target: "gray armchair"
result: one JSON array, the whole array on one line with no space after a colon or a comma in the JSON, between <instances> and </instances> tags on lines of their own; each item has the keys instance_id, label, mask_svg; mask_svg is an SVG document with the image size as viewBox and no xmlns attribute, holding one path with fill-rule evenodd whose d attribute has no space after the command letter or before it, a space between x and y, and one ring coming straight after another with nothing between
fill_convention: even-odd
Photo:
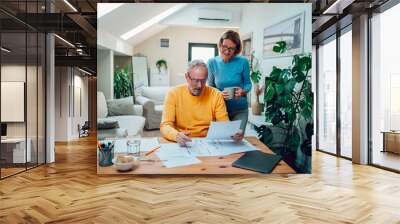
<instances>
[{"instance_id":1,"label":"gray armchair","mask_svg":"<svg viewBox=\"0 0 400 224\"><path fill-rule=\"evenodd\" d=\"M143 112L142 106L138 105L134 105L132 97L128 98L109 100L107 102L102 92L97 92L97 109L98 125L99 127L99 122L106 123L111 123L115 122L118 123L114 126L105 128L102 129L98 127L97 134L98 139L113 138L118 138L125 137L134 136L142 134L145 122L145 118L142 116Z\"/></svg>"},{"instance_id":2,"label":"gray armchair","mask_svg":"<svg viewBox=\"0 0 400 224\"><path fill-rule=\"evenodd\" d=\"M146 119L145 125L145 129L149 130L156 129L160 129L161 118L162 116L164 99L166 95L170 88L168 87L143 87L140 95L135 98L136 103L143 106L143 115Z\"/></svg>"}]
</instances>

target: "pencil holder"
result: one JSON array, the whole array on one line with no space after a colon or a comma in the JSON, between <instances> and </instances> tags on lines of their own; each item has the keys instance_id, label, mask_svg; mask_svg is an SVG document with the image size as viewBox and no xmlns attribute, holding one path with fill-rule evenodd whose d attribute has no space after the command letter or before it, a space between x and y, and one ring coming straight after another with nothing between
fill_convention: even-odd
<instances>
[{"instance_id":1,"label":"pencil holder","mask_svg":"<svg viewBox=\"0 0 400 224\"><path fill-rule=\"evenodd\" d=\"M113 163L112 161L114 157L114 144L109 144L102 147L100 147L99 150L99 165L104 167L105 166L109 166L113 165Z\"/></svg>"}]
</instances>

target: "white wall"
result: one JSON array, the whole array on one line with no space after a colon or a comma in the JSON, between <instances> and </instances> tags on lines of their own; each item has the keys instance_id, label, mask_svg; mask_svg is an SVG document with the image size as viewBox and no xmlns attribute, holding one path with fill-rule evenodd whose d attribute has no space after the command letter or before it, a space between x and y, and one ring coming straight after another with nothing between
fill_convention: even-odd
<instances>
[{"instance_id":1,"label":"white wall","mask_svg":"<svg viewBox=\"0 0 400 224\"><path fill-rule=\"evenodd\" d=\"M114 53L112 50L106 49L98 49L97 52L97 75L98 79L97 84L97 91L99 91L103 92L106 99L113 99L113 83Z\"/></svg>"},{"instance_id":2,"label":"white wall","mask_svg":"<svg viewBox=\"0 0 400 224\"><path fill-rule=\"evenodd\" d=\"M70 77L68 76L69 72L68 67L56 67L55 70L55 141L67 141L68 139L69 126L68 122L69 114L69 89Z\"/></svg>"},{"instance_id":3,"label":"white wall","mask_svg":"<svg viewBox=\"0 0 400 224\"><path fill-rule=\"evenodd\" d=\"M25 77L26 71L30 74L36 74L36 67L30 66L25 67L25 65L18 65L16 64L12 65L1 65L1 81L15 81L22 82L26 83ZM7 127L7 137L25 137L25 130L26 122L8 122ZM30 92L27 93L28 100L27 98L27 104L29 104L36 99L36 88ZM36 114L31 114L27 113L28 123L37 118ZM32 128L32 124L28 125L28 128ZM1 108L1 110L7 110L7 108ZM31 132L28 129L28 134ZM34 84L36 85L36 80ZM28 90L31 90L30 87ZM36 103L35 106L36 109ZM32 110L27 110L30 111ZM37 111L32 111L35 112Z\"/></svg>"},{"instance_id":4,"label":"white wall","mask_svg":"<svg viewBox=\"0 0 400 224\"><path fill-rule=\"evenodd\" d=\"M312 53L312 41L311 10L311 3L307 4L302 3L298 4L293 3L273 4L266 4L252 3L244 5L242 12L242 21L240 27L240 34L243 36L252 33L252 46L255 51L255 57L259 60L264 77L269 75L274 65L280 68L289 66L292 61L292 56L263 59L263 34L264 28L274 25L284 20L306 11L305 17L304 38L304 53ZM261 78L262 84L264 83L264 78ZM263 100L263 97L259 98Z\"/></svg>"},{"instance_id":5,"label":"white wall","mask_svg":"<svg viewBox=\"0 0 400 224\"><path fill-rule=\"evenodd\" d=\"M36 158L37 151L39 151L39 162L44 163L44 128L45 122L43 113L44 105L44 96L43 81L44 75L41 67L33 66L28 65L28 66L17 64L3 64L1 67L1 81L13 81L24 82L26 85L26 108L21 108L23 111L26 110L27 119L23 122L7 122L7 137L13 138L14 137L25 137L25 133L30 140L31 138L31 144L32 158ZM2 111L7 110L12 110L9 108L1 108ZM27 83L25 79L27 75ZM2 96L3 98L8 96Z\"/></svg>"},{"instance_id":6,"label":"white wall","mask_svg":"<svg viewBox=\"0 0 400 224\"><path fill-rule=\"evenodd\" d=\"M67 141L78 138L78 124L83 125L84 122L88 120L88 77L83 77L81 72L75 68L67 67L56 67L55 100L55 123L56 127L55 136L55 141ZM79 104L75 96L77 87L81 88L81 101L82 117L76 105Z\"/></svg>"},{"instance_id":7,"label":"white wall","mask_svg":"<svg viewBox=\"0 0 400 224\"><path fill-rule=\"evenodd\" d=\"M170 75L170 84L173 86L184 82L184 77L183 75L186 71L188 60L188 42L199 43L218 43L220 36L228 29L213 29L199 28L176 26L171 26L141 43L135 46L134 53L140 53L148 57L148 63L151 71L155 70L156 68L155 64L157 60L164 59L167 61ZM160 38L169 38L169 48L160 48Z\"/></svg>"},{"instance_id":8,"label":"white wall","mask_svg":"<svg viewBox=\"0 0 400 224\"><path fill-rule=\"evenodd\" d=\"M221 28L225 29L228 27L236 29L240 26L241 16L241 7L245 4L231 3L218 4L200 3L192 3L182 10L173 15L172 15L161 22L163 24L169 25L188 26L203 27L212 28ZM227 12L231 16L229 21L202 21L198 19L198 16L209 16L210 11L212 14L220 12L218 11Z\"/></svg>"},{"instance_id":9,"label":"white wall","mask_svg":"<svg viewBox=\"0 0 400 224\"><path fill-rule=\"evenodd\" d=\"M89 106L88 99L88 77L86 76L81 76L78 70L78 74L75 73L74 82L75 89L80 88L81 96L80 94L80 108L81 112L78 110L80 109L75 106L75 111L74 118L72 121L72 134L73 138L78 138L79 136L78 130L77 128L78 124L83 125L85 121L88 121L88 104ZM77 100L77 97L73 97L75 98L75 105L79 104L76 100ZM73 93L77 95L77 92Z\"/></svg>"}]
</instances>

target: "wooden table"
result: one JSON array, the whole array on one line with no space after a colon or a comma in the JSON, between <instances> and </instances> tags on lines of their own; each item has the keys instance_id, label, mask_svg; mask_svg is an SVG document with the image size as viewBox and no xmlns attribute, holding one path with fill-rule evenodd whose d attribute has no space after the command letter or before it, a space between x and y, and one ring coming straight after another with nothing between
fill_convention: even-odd
<instances>
[{"instance_id":1,"label":"wooden table","mask_svg":"<svg viewBox=\"0 0 400 224\"><path fill-rule=\"evenodd\" d=\"M237 174L257 174L262 175L264 174L252 171L234 167L232 167L232 163L245 153L241 153L233 154L226 156L204 157L196 157L203 162L202 163L179 167L169 168L164 167L162 163L158 158L154 152L145 158L156 160L151 162L147 161L140 161L140 165L137 169L125 172L121 172L116 170L115 166L102 167L97 164L97 174L102 175L110 175L114 174L123 175L138 175L159 174L163 175L168 174L198 175L199 174L206 175L213 174L211 175L219 174L228 175ZM286 163L282 159L272 172L275 174L292 174L297 173ZM263 152L274 154L271 150L255 137L245 137L247 141ZM160 143L169 142L164 139L160 139Z\"/></svg>"}]
</instances>

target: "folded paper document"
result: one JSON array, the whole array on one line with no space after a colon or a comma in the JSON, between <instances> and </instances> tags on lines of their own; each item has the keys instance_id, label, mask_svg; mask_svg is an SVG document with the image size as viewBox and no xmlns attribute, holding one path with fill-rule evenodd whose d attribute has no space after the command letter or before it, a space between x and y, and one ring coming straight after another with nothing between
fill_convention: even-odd
<instances>
[{"instance_id":1,"label":"folded paper document","mask_svg":"<svg viewBox=\"0 0 400 224\"><path fill-rule=\"evenodd\" d=\"M258 150L254 147L248 141L244 139L239 142L232 140L212 140L204 138L193 138L191 142L187 143L189 152L193 155L198 157L205 156L224 156L236 153Z\"/></svg>"},{"instance_id":2,"label":"folded paper document","mask_svg":"<svg viewBox=\"0 0 400 224\"><path fill-rule=\"evenodd\" d=\"M216 122L211 122L211 124L207 134L207 139L220 139L218 140L225 139L231 139L231 135L232 136L239 132L240 128L241 120L236 120L236 121Z\"/></svg>"}]
</instances>

